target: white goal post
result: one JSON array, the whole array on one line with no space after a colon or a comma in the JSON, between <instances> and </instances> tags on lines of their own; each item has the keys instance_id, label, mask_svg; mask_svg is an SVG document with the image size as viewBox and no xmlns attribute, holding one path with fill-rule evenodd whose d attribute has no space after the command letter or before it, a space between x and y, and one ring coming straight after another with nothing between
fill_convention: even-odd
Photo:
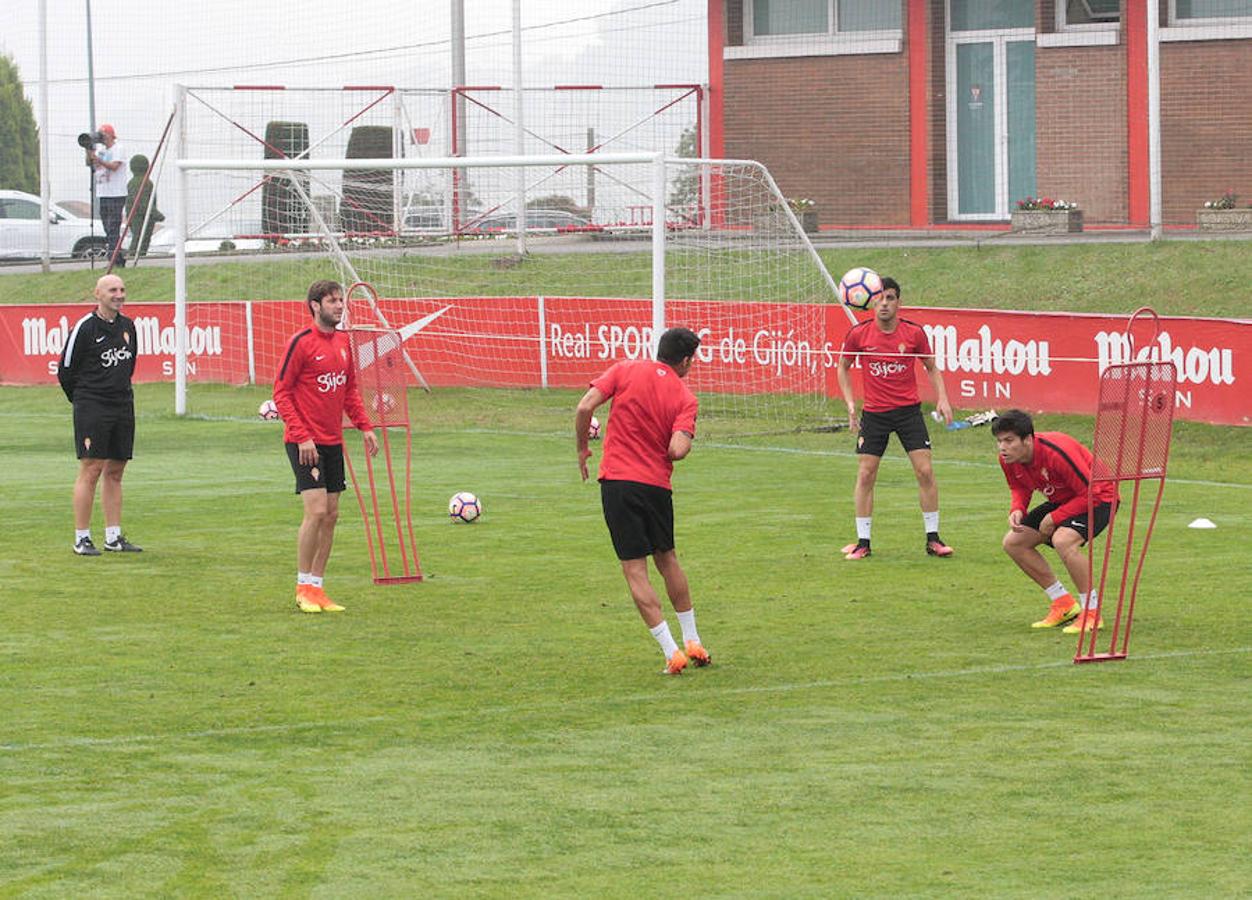
<instances>
[{"instance_id":1,"label":"white goal post","mask_svg":"<svg viewBox=\"0 0 1252 900\"><path fill-rule=\"evenodd\" d=\"M659 153L604 153L428 158L179 159L176 164L175 251L175 413L189 412L188 380L262 384L273 378L274 348L308 320L298 279L336 275L345 285L362 281L378 288L379 303L350 304L349 319L394 328L403 334L415 384L439 387L576 387L619 358L649 356L667 326L690 326L704 341L691 381L713 419L736 420L727 432L778 431L829 426L838 420L829 403L836 349L826 337L828 316L852 316L837 303L834 281L767 169L756 161L676 158ZM248 355L246 368L219 360L189 360L190 309L204 320L205 305L244 304L217 316ZM428 213L402 215L419 193ZM210 251L211 266L188 257Z\"/></svg>"}]
</instances>

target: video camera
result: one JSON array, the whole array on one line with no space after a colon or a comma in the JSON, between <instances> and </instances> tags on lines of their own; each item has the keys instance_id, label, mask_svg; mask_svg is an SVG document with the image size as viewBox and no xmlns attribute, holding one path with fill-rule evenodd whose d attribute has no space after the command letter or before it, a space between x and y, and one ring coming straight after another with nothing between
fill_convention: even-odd
<instances>
[{"instance_id":1,"label":"video camera","mask_svg":"<svg viewBox=\"0 0 1252 900\"><path fill-rule=\"evenodd\" d=\"M91 150L95 144L104 143L104 135L100 130L93 132L86 132L78 134L77 141L79 146L86 150Z\"/></svg>"}]
</instances>

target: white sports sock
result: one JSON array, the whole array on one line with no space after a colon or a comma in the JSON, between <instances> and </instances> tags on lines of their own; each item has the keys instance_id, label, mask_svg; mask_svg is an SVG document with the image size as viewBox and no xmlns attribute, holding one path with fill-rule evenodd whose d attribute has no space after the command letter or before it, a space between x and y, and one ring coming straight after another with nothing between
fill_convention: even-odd
<instances>
[{"instance_id":1,"label":"white sports sock","mask_svg":"<svg viewBox=\"0 0 1252 900\"><path fill-rule=\"evenodd\" d=\"M871 527L872 517L856 517L855 521L858 540L864 540L869 541L871 538Z\"/></svg>"},{"instance_id":2,"label":"white sports sock","mask_svg":"<svg viewBox=\"0 0 1252 900\"><path fill-rule=\"evenodd\" d=\"M297 585L312 584L311 579L312 577L310 573L302 572L298 572L297 579Z\"/></svg>"},{"instance_id":3,"label":"white sports sock","mask_svg":"<svg viewBox=\"0 0 1252 900\"><path fill-rule=\"evenodd\" d=\"M1061 582L1061 581L1057 580L1044 589L1049 599L1054 601L1066 595L1068 592Z\"/></svg>"},{"instance_id":4,"label":"white sports sock","mask_svg":"<svg viewBox=\"0 0 1252 900\"><path fill-rule=\"evenodd\" d=\"M1093 590L1088 593L1081 593L1079 597L1080 602L1084 610L1090 610L1095 611L1098 607L1098 592Z\"/></svg>"},{"instance_id":5,"label":"white sports sock","mask_svg":"<svg viewBox=\"0 0 1252 900\"><path fill-rule=\"evenodd\" d=\"M677 612L677 616L680 624L684 642L693 641L697 643L701 643L699 636L696 629L694 608L685 612Z\"/></svg>"},{"instance_id":6,"label":"white sports sock","mask_svg":"<svg viewBox=\"0 0 1252 900\"><path fill-rule=\"evenodd\" d=\"M924 528L927 534L939 532L939 510L931 512L923 511Z\"/></svg>"},{"instance_id":7,"label":"white sports sock","mask_svg":"<svg viewBox=\"0 0 1252 900\"><path fill-rule=\"evenodd\" d=\"M319 588L323 587L324 577L311 575L310 574L308 583L315 587Z\"/></svg>"},{"instance_id":8,"label":"white sports sock","mask_svg":"<svg viewBox=\"0 0 1252 900\"><path fill-rule=\"evenodd\" d=\"M84 538L90 538L90 528L86 529L75 529L75 543Z\"/></svg>"},{"instance_id":9,"label":"white sports sock","mask_svg":"<svg viewBox=\"0 0 1252 900\"><path fill-rule=\"evenodd\" d=\"M106 543L113 543L117 541L121 534L121 527L120 526L106 526L105 531L105 539Z\"/></svg>"},{"instance_id":10,"label":"white sports sock","mask_svg":"<svg viewBox=\"0 0 1252 900\"><path fill-rule=\"evenodd\" d=\"M658 626L649 629L651 634L658 641L667 662L678 649L677 645L673 638L668 625L667 621L662 621Z\"/></svg>"}]
</instances>

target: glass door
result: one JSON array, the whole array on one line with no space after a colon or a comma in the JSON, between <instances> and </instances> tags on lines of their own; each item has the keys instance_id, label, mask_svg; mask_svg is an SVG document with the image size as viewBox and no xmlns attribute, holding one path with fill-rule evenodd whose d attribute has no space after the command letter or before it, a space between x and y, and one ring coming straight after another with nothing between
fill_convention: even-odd
<instances>
[{"instance_id":1,"label":"glass door","mask_svg":"<svg viewBox=\"0 0 1252 900\"><path fill-rule=\"evenodd\" d=\"M1015 201L1035 193L1035 131L1034 0L1001 0L995 4L970 0L949 0L947 72L948 178L948 217L953 220L1006 220Z\"/></svg>"}]
</instances>

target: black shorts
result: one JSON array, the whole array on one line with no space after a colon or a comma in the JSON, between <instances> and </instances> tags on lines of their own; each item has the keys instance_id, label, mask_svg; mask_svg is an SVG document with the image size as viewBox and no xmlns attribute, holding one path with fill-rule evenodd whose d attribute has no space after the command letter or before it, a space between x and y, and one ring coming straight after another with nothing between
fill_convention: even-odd
<instances>
[{"instance_id":1,"label":"black shorts","mask_svg":"<svg viewBox=\"0 0 1252 900\"><path fill-rule=\"evenodd\" d=\"M674 549L674 525L672 492L664 488L638 482L621 480L604 480L600 482L603 513L619 561L637 559Z\"/></svg>"},{"instance_id":2,"label":"black shorts","mask_svg":"<svg viewBox=\"0 0 1252 900\"><path fill-rule=\"evenodd\" d=\"M906 452L932 449L920 403L883 412L863 411L860 420L860 431L856 452L880 457L884 455L891 433L897 434Z\"/></svg>"},{"instance_id":3,"label":"black shorts","mask_svg":"<svg viewBox=\"0 0 1252 900\"><path fill-rule=\"evenodd\" d=\"M1108 503L1095 504L1093 511L1094 531L1089 535L1086 511L1057 523L1057 528L1065 527L1074 530L1081 535L1083 544L1096 537L1107 527L1112 512L1112 504ZM1038 530L1043 519L1058 508L1058 504L1049 501L1041 504L1030 510L1021 522L1023 526Z\"/></svg>"},{"instance_id":4,"label":"black shorts","mask_svg":"<svg viewBox=\"0 0 1252 900\"><path fill-rule=\"evenodd\" d=\"M76 452L79 459L86 458L116 460L128 460L132 458L135 427L133 400L111 403L104 403L96 401L78 401L73 404L73 419Z\"/></svg>"},{"instance_id":5,"label":"black shorts","mask_svg":"<svg viewBox=\"0 0 1252 900\"><path fill-rule=\"evenodd\" d=\"M313 466L300 465L298 443L286 442L285 446L296 480L295 492L298 494L309 489L324 489L329 493L342 493L346 488L343 444L329 445L315 444L319 458Z\"/></svg>"}]
</instances>

